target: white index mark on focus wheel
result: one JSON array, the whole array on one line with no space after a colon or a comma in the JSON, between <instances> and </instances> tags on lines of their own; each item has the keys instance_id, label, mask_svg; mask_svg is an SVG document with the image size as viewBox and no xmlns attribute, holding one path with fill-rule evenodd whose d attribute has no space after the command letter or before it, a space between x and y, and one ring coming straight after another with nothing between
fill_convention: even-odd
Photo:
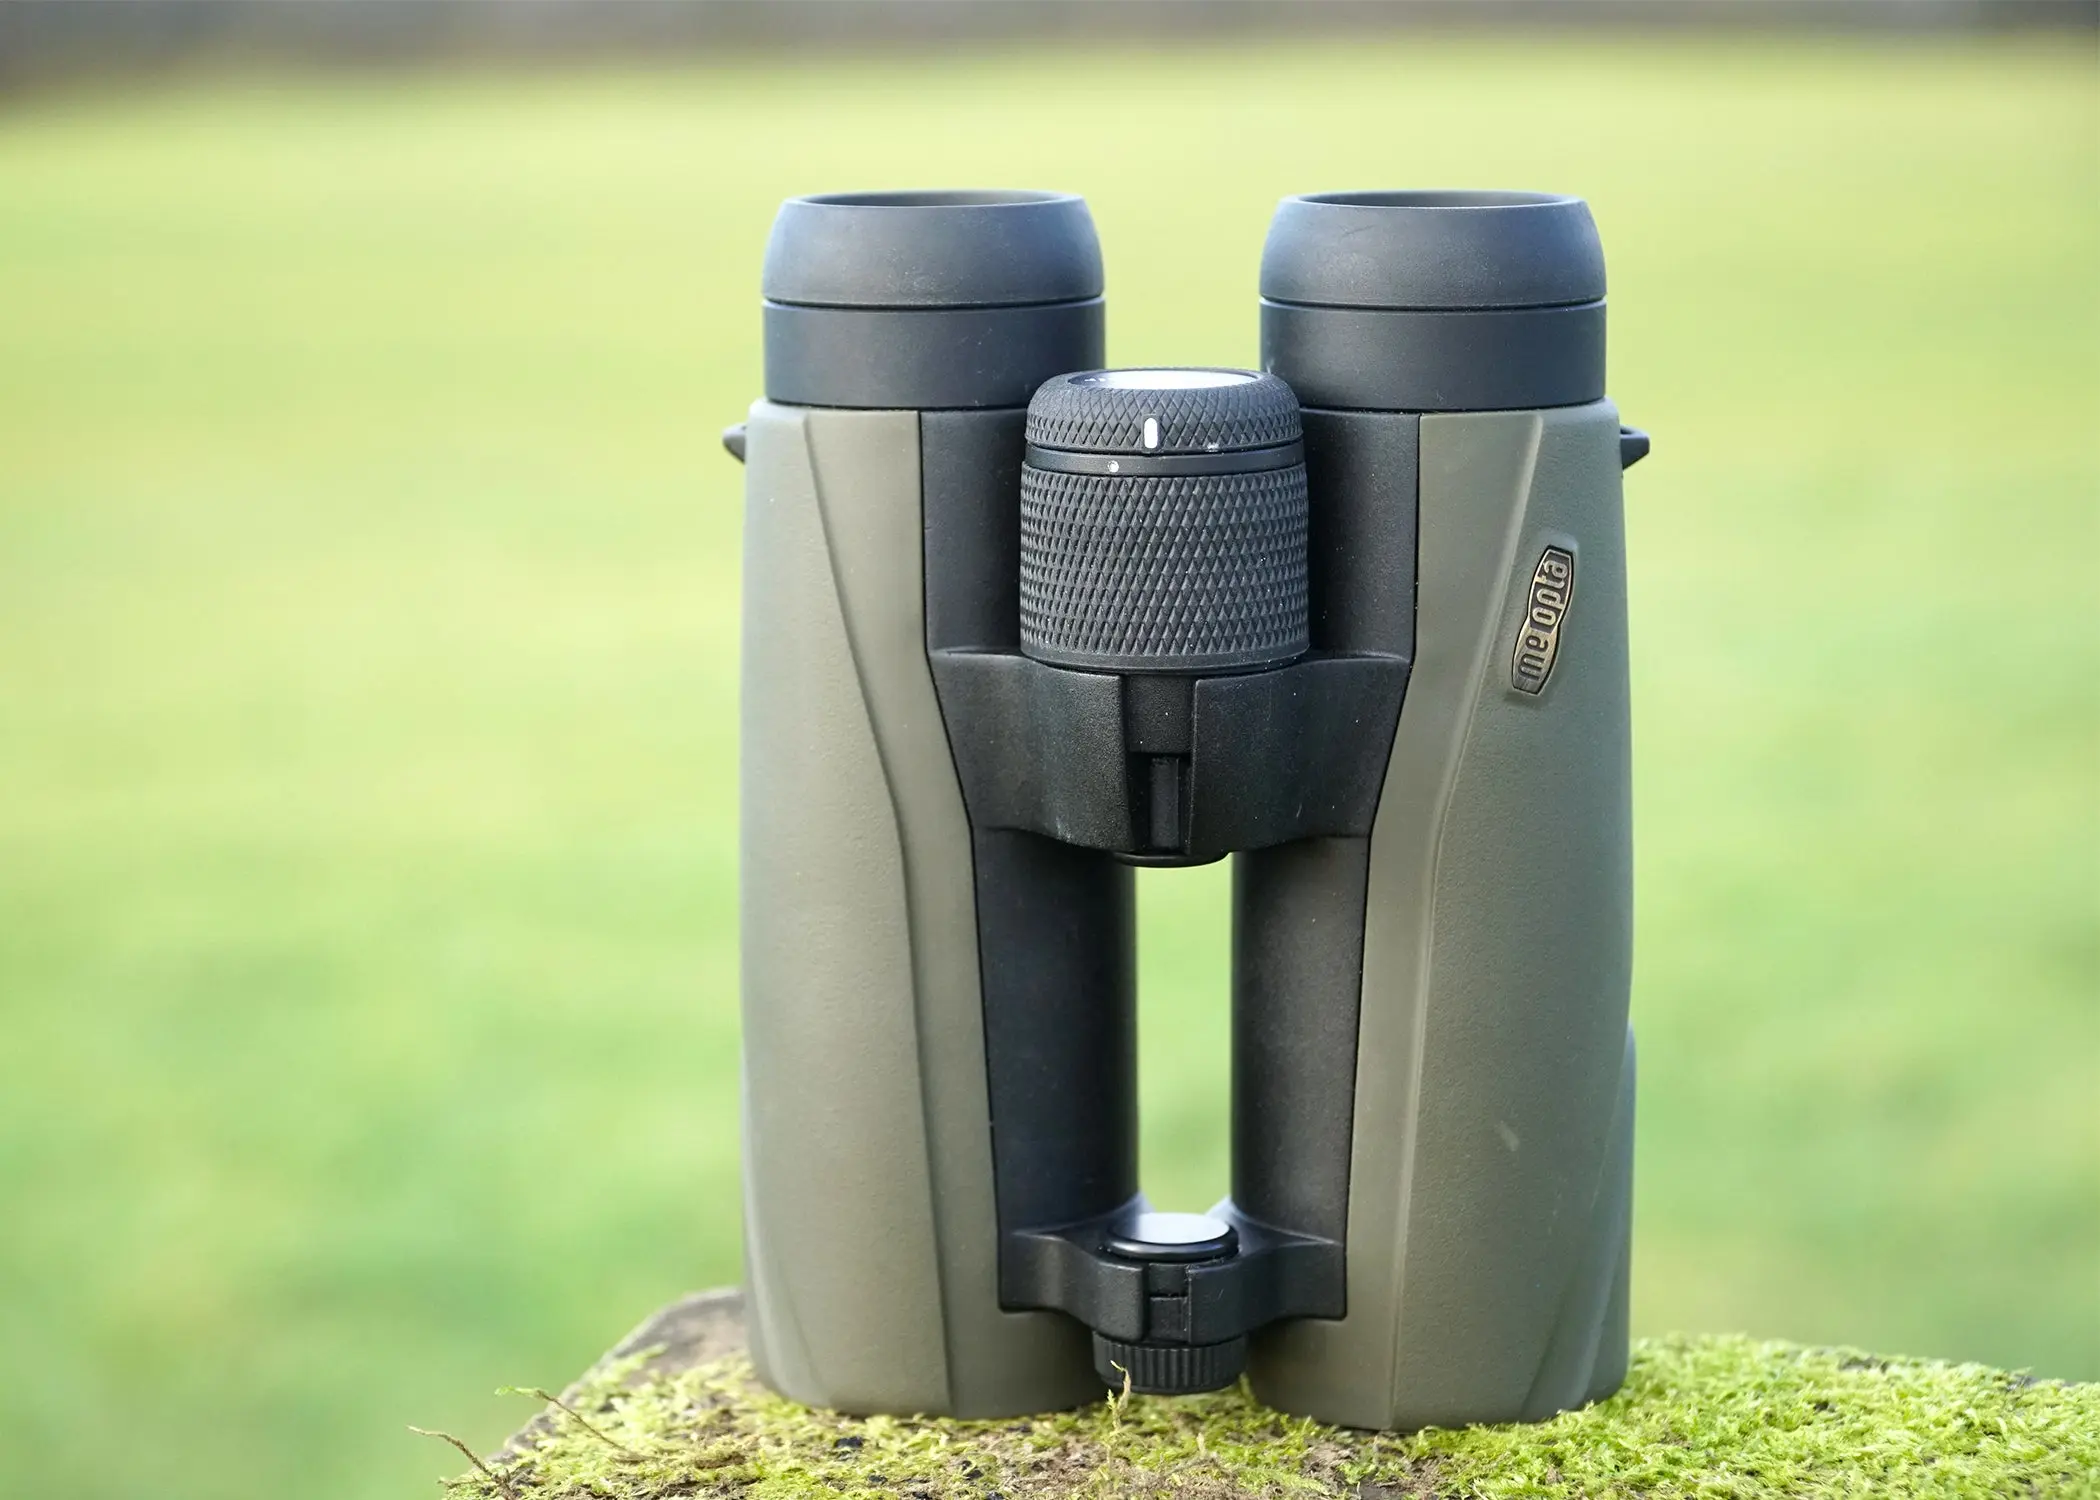
<instances>
[{"instance_id":1,"label":"white index mark on focus wheel","mask_svg":"<svg viewBox=\"0 0 2100 1500\"><path fill-rule=\"evenodd\" d=\"M1149 416L1144 419L1142 430L1142 444L1148 450L1157 449L1160 445L1161 437L1159 420L1155 417Z\"/></svg>"}]
</instances>

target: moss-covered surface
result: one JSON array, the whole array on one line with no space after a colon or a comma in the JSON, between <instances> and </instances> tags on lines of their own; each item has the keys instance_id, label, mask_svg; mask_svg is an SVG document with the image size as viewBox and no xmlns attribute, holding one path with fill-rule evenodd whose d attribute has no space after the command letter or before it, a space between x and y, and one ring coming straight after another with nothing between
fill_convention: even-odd
<instances>
[{"instance_id":1,"label":"moss-covered surface","mask_svg":"<svg viewBox=\"0 0 2100 1500\"><path fill-rule=\"evenodd\" d=\"M1032 1497L1345 1497L1546 1500L1550 1497L2051 1497L2100 1495L2100 1386L2038 1383L1982 1366L1899 1360L1731 1337L1653 1339L1636 1345L1626 1386L1613 1399L1543 1424L1374 1436L1282 1416L1253 1402L1243 1388L1190 1399L1131 1397L1040 1419L990 1422L846 1417L806 1409L764 1390L741 1353L682 1369L653 1368L644 1349L602 1365L486 1469L446 1482L447 1496L665 1500L669 1497L986 1500Z\"/></svg>"}]
</instances>

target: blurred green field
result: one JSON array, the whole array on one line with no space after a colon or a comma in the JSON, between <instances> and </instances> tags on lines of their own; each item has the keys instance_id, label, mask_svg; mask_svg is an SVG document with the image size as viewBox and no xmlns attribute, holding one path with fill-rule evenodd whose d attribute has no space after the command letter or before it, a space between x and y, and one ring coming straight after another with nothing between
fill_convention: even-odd
<instances>
[{"instance_id":1,"label":"blurred green field","mask_svg":"<svg viewBox=\"0 0 2100 1500\"><path fill-rule=\"evenodd\" d=\"M2100 1377L2100 949L2096 933L2095 492L2100 489L2100 89L2087 43L1893 47L1600 41L1438 40L549 74L204 80L145 93L18 100L0 116L0 1156L0 1492L27 1497L400 1496L458 1463L402 1425L444 1426L487 1446L526 1413L497 1383L558 1383L657 1302L737 1275L733 758L739 473L715 442L757 388L757 262L774 203L789 192L890 185L1037 184L1087 192L1105 238L1115 361L1252 362L1255 259L1270 206L1286 190L1403 184L1559 187L1592 199L1612 258L1614 394L1658 448L1629 481L1639 833L1637 1329L1729 1329ZM1144 881L1145 1173L1156 1200L1195 1207L1224 1186L1224 875L1152 872Z\"/></svg>"}]
</instances>

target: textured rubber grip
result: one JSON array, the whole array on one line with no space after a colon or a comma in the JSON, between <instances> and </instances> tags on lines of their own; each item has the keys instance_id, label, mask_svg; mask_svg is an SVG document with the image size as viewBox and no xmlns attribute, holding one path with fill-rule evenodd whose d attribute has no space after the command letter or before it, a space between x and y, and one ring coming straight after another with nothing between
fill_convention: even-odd
<instances>
[{"instance_id":1,"label":"textured rubber grip","mask_svg":"<svg viewBox=\"0 0 2100 1500\"><path fill-rule=\"evenodd\" d=\"M1308 649L1307 492L1298 404L1288 385L1258 371L1140 369L1081 372L1048 381L1031 400L1025 431L1033 458L1021 470L1020 641L1025 654L1054 665L1116 673L1217 673L1254 669L1288 662Z\"/></svg>"},{"instance_id":2,"label":"textured rubber grip","mask_svg":"<svg viewBox=\"0 0 2100 1500\"><path fill-rule=\"evenodd\" d=\"M1243 670L1290 660L1307 650L1307 493L1304 467L1261 472L1177 477L1118 477L1022 469L1020 606L1022 650L1048 663L1103 672L1211 672Z\"/></svg>"}]
</instances>

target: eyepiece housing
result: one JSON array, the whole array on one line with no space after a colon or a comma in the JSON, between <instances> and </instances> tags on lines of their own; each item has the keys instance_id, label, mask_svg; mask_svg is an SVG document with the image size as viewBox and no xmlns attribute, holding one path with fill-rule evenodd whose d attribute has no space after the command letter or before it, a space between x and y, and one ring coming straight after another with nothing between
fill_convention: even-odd
<instances>
[{"instance_id":1,"label":"eyepiece housing","mask_svg":"<svg viewBox=\"0 0 2100 1500\"><path fill-rule=\"evenodd\" d=\"M779 403L866 409L952 409L1023 406L1040 381L1053 374L1100 363L1103 337L1102 264L1095 228L1082 198L1054 192L968 190L836 194L790 199L780 208L767 246L763 274L766 398Z\"/></svg>"},{"instance_id":2,"label":"eyepiece housing","mask_svg":"<svg viewBox=\"0 0 2100 1500\"><path fill-rule=\"evenodd\" d=\"M1289 382L1307 407L1420 412L1515 409L1585 404L1604 395L1605 273L1600 241L1589 209L1581 199L1545 193L1403 191L1318 194L1284 199L1271 224L1261 263L1263 365Z\"/></svg>"}]
</instances>

